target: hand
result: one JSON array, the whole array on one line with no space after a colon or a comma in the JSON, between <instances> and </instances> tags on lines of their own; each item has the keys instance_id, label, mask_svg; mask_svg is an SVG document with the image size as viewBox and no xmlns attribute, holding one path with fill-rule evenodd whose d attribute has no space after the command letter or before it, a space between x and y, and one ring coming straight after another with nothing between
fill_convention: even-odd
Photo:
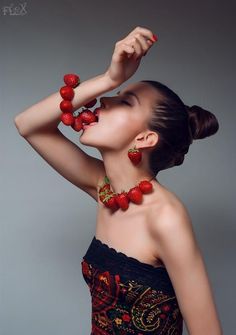
<instances>
[{"instance_id":1,"label":"hand","mask_svg":"<svg viewBox=\"0 0 236 335\"><path fill-rule=\"evenodd\" d=\"M136 71L140 63L141 59L147 52L154 43L153 34L151 30L141 27L137 27L132 31L123 39L116 42L110 66L106 72L106 74L109 79L114 87L117 87L130 78Z\"/></svg>"}]
</instances>

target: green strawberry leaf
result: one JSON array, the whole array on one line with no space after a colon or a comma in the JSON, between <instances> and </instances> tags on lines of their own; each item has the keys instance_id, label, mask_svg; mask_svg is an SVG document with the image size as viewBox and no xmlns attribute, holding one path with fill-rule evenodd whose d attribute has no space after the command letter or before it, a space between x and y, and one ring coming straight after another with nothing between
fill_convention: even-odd
<instances>
[{"instance_id":1,"label":"green strawberry leaf","mask_svg":"<svg viewBox=\"0 0 236 335\"><path fill-rule=\"evenodd\" d=\"M109 183L110 185L110 180L109 179L105 174L104 181L105 183Z\"/></svg>"},{"instance_id":2,"label":"green strawberry leaf","mask_svg":"<svg viewBox=\"0 0 236 335\"><path fill-rule=\"evenodd\" d=\"M99 192L100 195L104 195L108 194L109 190L106 189L106 190Z\"/></svg>"}]
</instances>

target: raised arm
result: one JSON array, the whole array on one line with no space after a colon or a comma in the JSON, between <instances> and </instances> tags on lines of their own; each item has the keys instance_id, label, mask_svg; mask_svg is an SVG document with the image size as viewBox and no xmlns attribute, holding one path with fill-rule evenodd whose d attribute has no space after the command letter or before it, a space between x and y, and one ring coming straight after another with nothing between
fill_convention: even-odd
<instances>
[{"instance_id":1,"label":"raised arm","mask_svg":"<svg viewBox=\"0 0 236 335\"><path fill-rule=\"evenodd\" d=\"M61 133L58 127L60 120L61 111L59 106L62 99L59 92L56 92L51 95L38 102L16 116L14 120L19 133L47 163L66 179L76 186L87 193L97 201L97 185L99 181L105 173L103 161L87 154L82 149ZM74 89L75 93L73 100L73 104L77 109L101 94L114 88L113 84L106 73L97 76L81 83Z\"/></svg>"},{"instance_id":2,"label":"raised arm","mask_svg":"<svg viewBox=\"0 0 236 335\"><path fill-rule=\"evenodd\" d=\"M36 132L43 131L55 131L60 123L60 116L62 112L59 106L62 99L58 88L58 91L50 95L31 106L22 112L16 115L15 119L14 119L16 127L18 128L20 134L25 137ZM72 103L75 109L76 110L83 106L87 103L103 93L111 90L116 87L112 82L106 72L104 73L80 83L77 87L74 88L74 92L75 94Z\"/></svg>"},{"instance_id":3,"label":"raised arm","mask_svg":"<svg viewBox=\"0 0 236 335\"><path fill-rule=\"evenodd\" d=\"M20 135L24 137L29 143L55 170L72 183L90 195L97 201L97 189L99 181L103 179L105 172L104 165L102 161L87 154L84 151L62 134L58 127L60 120L61 111L59 106L62 99L59 90L26 109L15 117L14 121ZM115 43L115 46L110 65L105 73L80 83L74 90L75 95L72 101L73 106L78 109L105 92L112 90L119 86L133 75L139 66L142 57L152 45L153 33L148 29L141 27L137 27L123 39ZM138 47L138 39L141 35L145 41Z\"/></svg>"}]
</instances>

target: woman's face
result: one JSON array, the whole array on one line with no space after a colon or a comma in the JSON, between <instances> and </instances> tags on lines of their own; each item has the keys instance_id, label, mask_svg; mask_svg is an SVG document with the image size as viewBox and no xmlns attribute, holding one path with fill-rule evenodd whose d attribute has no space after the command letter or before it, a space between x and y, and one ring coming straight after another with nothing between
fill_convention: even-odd
<instances>
[{"instance_id":1,"label":"woman's face","mask_svg":"<svg viewBox=\"0 0 236 335\"><path fill-rule=\"evenodd\" d=\"M140 134L140 136L147 132L148 132L147 123L151 116L151 108L153 103L157 96L156 90L146 83L137 82L139 83L131 84L119 91L118 91L116 96L108 97L100 97L101 107L99 114L99 120L97 124L93 126L91 126L84 130L80 138L80 142L85 145L96 147L97 149L106 150L108 149L121 150L133 143L134 145L136 136Z\"/></svg>"}]
</instances>

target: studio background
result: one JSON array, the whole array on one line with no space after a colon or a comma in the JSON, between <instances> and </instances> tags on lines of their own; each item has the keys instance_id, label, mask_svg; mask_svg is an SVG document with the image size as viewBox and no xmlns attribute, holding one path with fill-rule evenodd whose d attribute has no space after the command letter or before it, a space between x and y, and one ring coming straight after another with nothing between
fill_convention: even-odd
<instances>
[{"instance_id":1,"label":"studio background","mask_svg":"<svg viewBox=\"0 0 236 335\"><path fill-rule=\"evenodd\" d=\"M144 79L158 80L173 89L187 105L198 105L214 113L219 121L219 130L214 136L193 142L182 165L160 172L158 177L161 182L180 197L189 211L196 236L205 260L224 334L233 335L235 331L235 265L235 130L235 73L233 69L235 57L235 5L232 0L219 3L212 1L161 1L157 0L141 1L134 0L120 1L108 0L90 1L60 0L56 2L38 1L14 2L14 6L24 5L26 13L15 15L4 12L4 7L12 4L11 0L1 1L0 31L1 39L0 67L1 71L1 142L1 206L0 215L1 229L0 240L1 282L0 331L2 335L62 335L89 334L91 327L91 308L88 288L82 276L80 263L95 232L96 212L96 202L87 194L70 183L49 166L18 132L14 124L14 117L25 109L58 90L63 84L63 74L68 73L78 73L83 81L103 73L109 66L115 42L123 38L137 26L148 27L160 38L143 59L137 73L120 87ZM60 123L60 130L89 154L101 158L97 149L83 146L79 141L80 134ZM114 95L117 91L110 91L103 95Z\"/></svg>"}]
</instances>

